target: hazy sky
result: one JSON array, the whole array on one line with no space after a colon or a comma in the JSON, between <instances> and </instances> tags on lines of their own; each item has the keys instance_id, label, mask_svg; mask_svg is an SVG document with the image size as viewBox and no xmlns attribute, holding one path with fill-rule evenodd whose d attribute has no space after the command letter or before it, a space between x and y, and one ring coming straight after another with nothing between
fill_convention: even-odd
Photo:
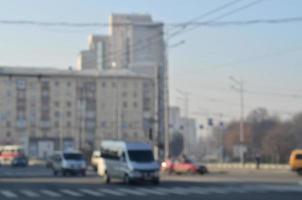
<instances>
[{"instance_id":1,"label":"hazy sky","mask_svg":"<svg viewBox=\"0 0 302 200\"><path fill-rule=\"evenodd\" d=\"M170 44L176 43L181 40L186 40L185 44L169 50L170 90L172 104L182 106L184 105L176 89L190 91L190 115L194 116L200 112L200 120L216 113L222 113L225 120L239 116L239 94L230 89L232 84L229 78L230 75L243 79L246 87L246 113L256 107L265 107L273 113L277 113L284 117L288 117L287 113L294 113L302 110L302 27L302 22L289 24L241 26L213 27L203 27L175 38ZM200 15L229 1L223 0L112 0L108 1L96 0L0 0L0 20L28 20L51 21L88 22L107 22L110 13L146 13L151 14L155 20L168 23L183 22ZM107 32L107 27L83 28L64 28L6 25L0 24L0 65L51 66L65 68L71 65L75 65L76 56L81 49L87 48L87 37L89 33L102 33ZM266 0L252 7L225 18L222 20L243 20L265 18L276 18L302 16L302 0ZM210 20L219 15L216 14L203 20ZM252 0L245 0L241 5L254 1ZM301 95L299 98L293 95Z\"/></svg>"}]
</instances>

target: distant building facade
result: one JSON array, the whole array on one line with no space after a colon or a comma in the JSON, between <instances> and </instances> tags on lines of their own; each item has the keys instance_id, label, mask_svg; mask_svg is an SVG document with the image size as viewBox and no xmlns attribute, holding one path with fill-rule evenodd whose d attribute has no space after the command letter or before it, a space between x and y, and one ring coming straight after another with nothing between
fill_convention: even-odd
<instances>
[{"instance_id":1,"label":"distant building facade","mask_svg":"<svg viewBox=\"0 0 302 200\"><path fill-rule=\"evenodd\" d=\"M23 145L27 153L31 156L43 158L48 156L54 151L64 148L73 147L81 149L88 149L92 150L97 147L102 139L121 139L134 141L137 140L150 142L149 133L150 128L155 129L154 124L150 123L150 119L155 117L154 92L154 84L152 79L148 77L136 74L127 70L109 70L101 72L97 71L80 71L34 68L26 68L0 67L0 144L19 144Z\"/></svg>"},{"instance_id":2,"label":"distant building facade","mask_svg":"<svg viewBox=\"0 0 302 200\"><path fill-rule=\"evenodd\" d=\"M172 137L174 133L179 133L183 134L184 138L185 146L184 153L189 153L189 154L193 152L195 145L196 147L198 137L197 136L197 127L196 120L192 118L187 118L181 115L181 111L179 107L170 107L169 110L169 131L171 135L170 137Z\"/></svg>"}]
</instances>

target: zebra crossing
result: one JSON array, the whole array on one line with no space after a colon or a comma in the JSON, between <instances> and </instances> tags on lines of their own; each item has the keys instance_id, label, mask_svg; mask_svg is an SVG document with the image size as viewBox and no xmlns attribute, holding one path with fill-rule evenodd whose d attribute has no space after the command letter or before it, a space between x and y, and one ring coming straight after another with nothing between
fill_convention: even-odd
<instances>
[{"instance_id":1,"label":"zebra crossing","mask_svg":"<svg viewBox=\"0 0 302 200\"><path fill-rule=\"evenodd\" d=\"M156 196L177 195L181 196L192 195L207 195L214 194L218 195L231 194L243 194L252 192L254 193L283 192L295 192L302 193L302 185L248 185L246 186L210 186L172 187L120 187L122 186L107 188L69 188L47 189L48 188L40 189L24 189L16 190L0 189L0 199L25 199L23 198L32 199L48 198L55 199L61 199L65 197L76 198L80 199L86 196L94 197L113 196L117 197L134 196Z\"/></svg>"}]
</instances>

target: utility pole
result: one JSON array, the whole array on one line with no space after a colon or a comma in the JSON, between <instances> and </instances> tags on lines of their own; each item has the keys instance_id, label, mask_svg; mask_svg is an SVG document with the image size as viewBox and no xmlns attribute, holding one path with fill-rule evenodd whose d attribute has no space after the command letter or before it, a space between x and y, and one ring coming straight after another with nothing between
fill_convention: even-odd
<instances>
[{"instance_id":1,"label":"utility pole","mask_svg":"<svg viewBox=\"0 0 302 200\"><path fill-rule=\"evenodd\" d=\"M230 76L230 80L237 85L236 86L235 88L233 85L232 89L240 93L240 130L239 134L240 148L240 161L243 165L245 161L244 154L244 81L242 80L235 79L234 77Z\"/></svg>"},{"instance_id":2,"label":"utility pole","mask_svg":"<svg viewBox=\"0 0 302 200\"><path fill-rule=\"evenodd\" d=\"M114 76L114 78L113 78L115 86L114 97L115 97L114 99L113 116L113 133L115 137L116 140L120 140L122 138L121 135L121 117L119 96L120 90L118 75L117 72ZM111 67L117 71L117 64L114 60L111 64Z\"/></svg>"},{"instance_id":3,"label":"utility pole","mask_svg":"<svg viewBox=\"0 0 302 200\"><path fill-rule=\"evenodd\" d=\"M184 103L184 109L185 125L184 130L188 132L183 132L184 140L184 146L185 144L184 152L187 153L188 153L188 148L190 145L190 141L188 140L189 134L189 103L189 97L190 93L186 91L183 91L178 89L177 92L183 97L182 99Z\"/></svg>"}]
</instances>

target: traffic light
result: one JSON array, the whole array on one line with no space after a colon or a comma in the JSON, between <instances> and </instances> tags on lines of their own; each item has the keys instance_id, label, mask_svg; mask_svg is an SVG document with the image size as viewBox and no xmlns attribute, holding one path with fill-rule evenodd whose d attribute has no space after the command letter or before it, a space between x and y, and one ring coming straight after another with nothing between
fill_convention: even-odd
<instances>
[{"instance_id":1,"label":"traffic light","mask_svg":"<svg viewBox=\"0 0 302 200\"><path fill-rule=\"evenodd\" d=\"M208 126L213 126L213 119L212 118L208 118Z\"/></svg>"}]
</instances>

